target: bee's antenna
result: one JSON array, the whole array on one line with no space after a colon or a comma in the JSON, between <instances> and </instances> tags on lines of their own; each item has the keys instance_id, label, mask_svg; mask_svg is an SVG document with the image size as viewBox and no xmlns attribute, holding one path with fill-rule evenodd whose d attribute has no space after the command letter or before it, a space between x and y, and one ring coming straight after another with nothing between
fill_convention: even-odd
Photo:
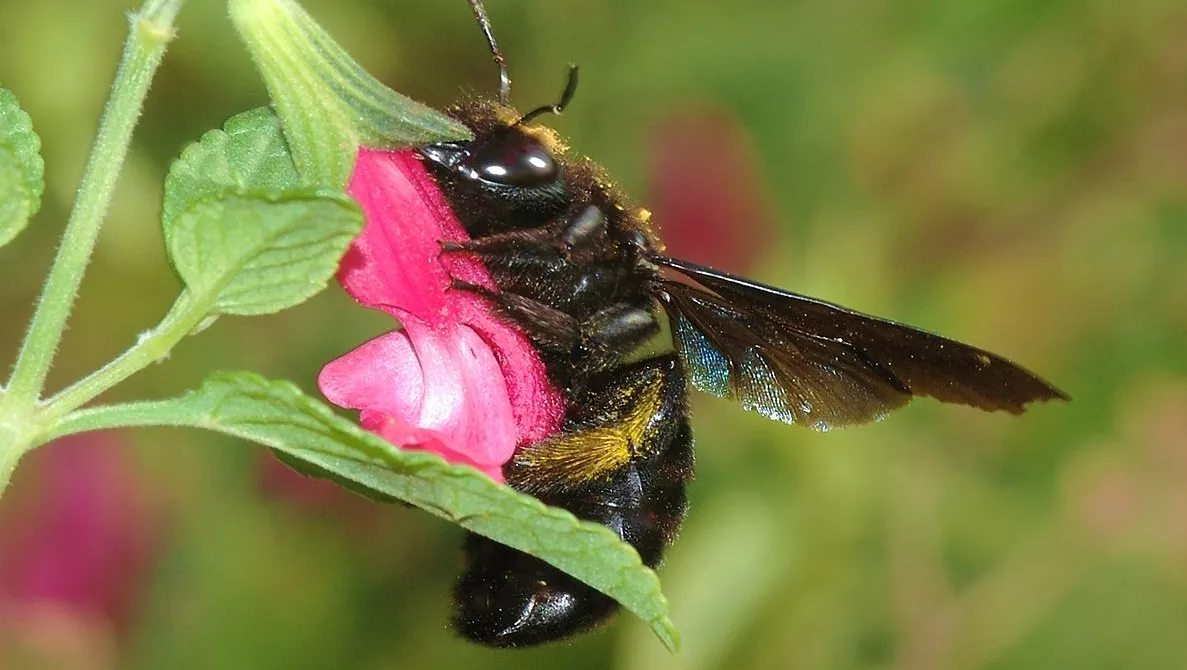
<instances>
[{"instance_id":1,"label":"bee's antenna","mask_svg":"<svg viewBox=\"0 0 1187 670\"><path fill-rule=\"evenodd\" d=\"M578 83L578 66L570 63L568 71L566 84L559 99L555 104L540 106L524 114L514 125L518 126L526 123L540 115L546 113L560 114L568 105L574 96Z\"/></svg>"},{"instance_id":2,"label":"bee's antenna","mask_svg":"<svg viewBox=\"0 0 1187 670\"><path fill-rule=\"evenodd\" d=\"M505 59L494 38L490 22L483 5L482 0L469 0L470 5L488 43L492 56L498 68L500 82L499 87L499 103L505 106L510 104L510 91L511 83Z\"/></svg>"}]
</instances>

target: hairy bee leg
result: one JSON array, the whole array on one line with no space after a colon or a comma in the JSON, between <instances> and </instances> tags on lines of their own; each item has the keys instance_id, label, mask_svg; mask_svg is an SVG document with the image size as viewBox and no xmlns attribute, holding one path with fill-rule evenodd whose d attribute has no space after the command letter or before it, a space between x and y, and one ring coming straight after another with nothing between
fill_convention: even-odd
<instances>
[{"instance_id":1,"label":"hairy bee leg","mask_svg":"<svg viewBox=\"0 0 1187 670\"><path fill-rule=\"evenodd\" d=\"M462 241L441 240L438 244L442 253L473 253L481 257L489 255L499 257L518 251L517 247L537 245L555 240L556 234L549 226L531 229L510 231Z\"/></svg>"},{"instance_id":2,"label":"hairy bee leg","mask_svg":"<svg viewBox=\"0 0 1187 670\"><path fill-rule=\"evenodd\" d=\"M581 339L580 323L572 316L544 303L515 293L494 291L482 286L454 279L451 283L451 288L474 293L495 303L502 315L523 331L526 336L539 346L553 350L566 351L575 346Z\"/></svg>"},{"instance_id":3,"label":"hairy bee leg","mask_svg":"<svg viewBox=\"0 0 1187 670\"><path fill-rule=\"evenodd\" d=\"M543 252L541 264L548 265L549 257L554 258L566 256L572 251L588 247L607 231L607 220L601 209L590 204L559 229L553 226L548 226L498 233L463 241L441 240L439 244L441 253L470 253L489 263L506 264L510 261L524 262L523 254L534 250Z\"/></svg>"},{"instance_id":4,"label":"hairy bee leg","mask_svg":"<svg viewBox=\"0 0 1187 670\"><path fill-rule=\"evenodd\" d=\"M559 351L567 351L580 344L587 352L603 355L624 355L645 342L659 332L658 320L651 311L624 304L613 305L595 313L585 320L579 320L567 313L541 302L513 292L497 292L482 286L454 279L450 288L472 292L495 303L502 314L518 327L537 345Z\"/></svg>"},{"instance_id":5,"label":"hairy bee leg","mask_svg":"<svg viewBox=\"0 0 1187 670\"><path fill-rule=\"evenodd\" d=\"M492 234L484 237L458 242L444 240L439 242L441 254L465 253L471 255L483 263L494 276L502 277L501 284L512 278L532 277L554 272L565 259L567 253L559 240L557 231L552 227L546 227Z\"/></svg>"}]
</instances>

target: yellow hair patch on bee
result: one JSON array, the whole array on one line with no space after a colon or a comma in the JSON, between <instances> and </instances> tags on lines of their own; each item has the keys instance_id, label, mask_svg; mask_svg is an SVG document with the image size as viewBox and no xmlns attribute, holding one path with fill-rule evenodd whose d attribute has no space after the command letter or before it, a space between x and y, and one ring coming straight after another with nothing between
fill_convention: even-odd
<instances>
[{"instance_id":1,"label":"yellow hair patch on bee","mask_svg":"<svg viewBox=\"0 0 1187 670\"><path fill-rule=\"evenodd\" d=\"M654 441L652 422L661 407L663 386L657 378L644 385L619 389L616 394L613 421L607 425L562 434L526 448L515 456L514 466L522 475L520 483L529 491L553 487L568 487L607 478L641 455L649 455L648 445Z\"/></svg>"}]
</instances>

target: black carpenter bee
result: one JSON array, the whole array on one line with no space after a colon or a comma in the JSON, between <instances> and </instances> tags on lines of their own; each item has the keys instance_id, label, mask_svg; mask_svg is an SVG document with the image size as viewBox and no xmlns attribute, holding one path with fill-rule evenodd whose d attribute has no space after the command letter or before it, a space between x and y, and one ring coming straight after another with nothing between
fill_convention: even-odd
<instances>
[{"instance_id":1,"label":"black carpenter bee","mask_svg":"<svg viewBox=\"0 0 1187 670\"><path fill-rule=\"evenodd\" d=\"M473 131L474 140L427 145L418 150L472 240L443 245L443 253L471 253L484 262L499 290L457 283L455 289L479 292L529 337L544 361L552 382L566 394L567 408L562 432L544 441L523 446L503 470L510 486L611 529L637 550L646 565L656 567L686 512L685 483L692 478L694 461L686 398L688 386L732 400L769 418L821 430L875 421L917 396L1018 414L1029 401L1068 397L1041 378L995 354L918 329L666 256L648 223L647 211L632 207L595 163L568 155L554 131L530 123L543 113L559 113L571 100L578 80L573 67L559 102L520 115L509 106L510 79L480 0L470 0L497 64L501 83L499 101L468 101L448 111ZM610 598L536 558L477 535L467 537L466 568L456 588L455 628L472 641L498 647L526 646L559 640L604 622L617 608ZM669 321L674 352L631 363L622 360L661 333L661 314Z\"/></svg>"}]
</instances>

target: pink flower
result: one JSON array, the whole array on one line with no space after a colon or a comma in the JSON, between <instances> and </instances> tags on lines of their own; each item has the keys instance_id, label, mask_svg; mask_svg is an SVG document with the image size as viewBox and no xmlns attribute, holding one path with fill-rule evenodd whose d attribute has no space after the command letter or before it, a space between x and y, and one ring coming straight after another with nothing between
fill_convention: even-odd
<instances>
[{"instance_id":1,"label":"pink flower","mask_svg":"<svg viewBox=\"0 0 1187 670\"><path fill-rule=\"evenodd\" d=\"M411 151L390 152L360 149L348 190L366 214L366 226L342 261L338 277L347 292L361 304L384 311L399 319L404 328L375 338L322 368L318 381L322 393L335 404L360 410L360 424L400 447L435 452L451 462L470 465L502 482L501 466L510 459L518 445L539 440L559 430L564 400L549 382L542 362L524 334L494 317L488 300L467 291L450 289L451 278L495 289L492 278L480 262L463 253L440 254L439 241L463 241L469 239L417 155Z\"/></svg>"},{"instance_id":2,"label":"pink flower","mask_svg":"<svg viewBox=\"0 0 1187 670\"><path fill-rule=\"evenodd\" d=\"M730 114L709 109L695 107L665 118L664 123L653 130L650 141L651 211L671 255L734 272L742 272L754 262L761 249L767 248L772 228L771 206L763 182L759 160L751 139Z\"/></svg>"},{"instance_id":3,"label":"pink flower","mask_svg":"<svg viewBox=\"0 0 1187 670\"><path fill-rule=\"evenodd\" d=\"M87 649L95 667L101 666L98 657L113 654L116 640L134 622L138 600L158 545L152 510L122 445L108 432L61 438L26 455L0 509L0 667L6 667L7 654L32 654L37 658L60 658L71 650Z\"/></svg>"}]
</instances>

